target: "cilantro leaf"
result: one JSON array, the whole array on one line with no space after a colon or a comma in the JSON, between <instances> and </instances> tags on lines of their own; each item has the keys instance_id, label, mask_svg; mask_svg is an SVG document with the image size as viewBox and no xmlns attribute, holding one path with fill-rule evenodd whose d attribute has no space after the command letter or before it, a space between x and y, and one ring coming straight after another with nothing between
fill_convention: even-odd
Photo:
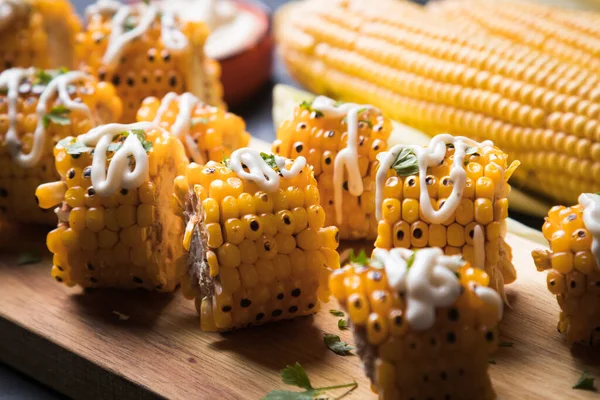
<instances>
[{"instance_id":1,"label":"cilantro leaf","mask_svg":"<svg viewBox=\"0 0 600 400\"><path fill-rule=\"evenodd\" d=\"M361 250L357 256L354 252L354 249L350 249L349 259L350 263L354 263L362 265L366 265L369 261L369 259L364 249Z\"/></svg>"},{"instance_id":2,"label":"cilantro leaf","mask_svg":"<svg viewBox=\"0 0 600 400\"><path fill-rule=\"evenodd\" d=\"M340 337L334 334L324 333L324 341L328 348L338 355L346 356L347 355L354 355L350 352L355 348L346 343L341 341Z\"/></svg>"},{"instance_id":3,"label":"cilantro leaf","mask_svg":"<svg viewBox=\"0 0 600 400\"><path fill-rule=\"evenodd\" d=\"M506 341L502 341L499 343L499 347L513 347L514 343L512 342Z\"/></svg>"},{"instance_id":4,"label":"cilantro leaf","mask_svg":"<svg viewBox=\"0 0 600 400\"><path fill-rule=\"evenodd\" d=\"M403 177L418 174L419 170L418 160L416 155L411 149L403 148L396 159L396 161L392 164L391 169L394 169L398 175L398 176Z\"/></svg>"},{"instance_id":5,"label":"cilantro leaf","mask_svg":"<svg viewBox=\"0 0 600 400\"><path fill-rule=\"evenodd\" d=\"M338 320L338 328L341 330L345 330L349 329L348 324L346 319L342 319Z\"/></svg>"},{"instance_id":6,"label":"cilantro leaf","mask_svg":"<svg viewBox=\"0 0 600 400\"><path fill-rule=\"evenodd\" d=\"M17 260L17 265L22 265L33 264L37 263L41 261L41 257L39 251L35 250L30 250L32 251L27 251L20 254Z\"/></svg>"},{"instance_id":7,"label":"cilantro leaf","mask_svg":"<svg viewBox=\"0 0 600 400\"><path fill-rule=\"evenodd\" d=\"M73 142L75 138L70 136L65 138L64 138L59 141L58 144L64 148L66 148L73 143Z\"/></svg>"},{"instance_id":8,"label":"cilantro leaf","mask_svg":"<svg viewBox=\"0 0 600 400\"><path fill-rule=\"evenodd\" d=\"M275 155L262 152L261 151L260 155L263 160L272 168L277 171L279 168L276 162Z\"/></svg>"},{"instance_id":9,"label":"cilantro leaf","mask_svg":"<svg viewBox=\"0 0 600 400\"><path fill-rule=\"evenodd\" d=\"M136 20L134 16L130 16L124 21L123 26L124 31L127 32L132 30L135 29L136 25Z\"/></svg>"},{"instance_id":10,"label":"cilantro leaf","mask_svg":"<svg viewBox=\"0 0 600 400\"><path fill-rule=\"evenodd\" d=\"M301 365L297 362L292 366L288 366L282 370L280 374L283 382L289 385L294 385L307 390L312 390L313 388L309 379L305 371Z\"/></svg>"},{"instance_id":11,"label":"cilantro leaf","mask_svg":"<svg viewBox=\"0 0 600 400\"><path fill-rule=\"evenodd\" d=\"M197 118L192 118L190 122L191 126L193 127L198 124L207 124L209 123L209 119L204 117L201 117Z\"/></svg>"},{"instance_id":12,"label":"cilantro leaf","mask_svg":"<svg viewBox=\"0 0 600 400\"><path fill-rule=\"evenodd\" d=\"M468 156L480 156L480 154L476 151L479 150L475 147L467 147L465 154Z\"/></svg>"},{"instance_id":13,"label":"cilantro leaf","mask_svg":"<svg viewBox=\"0 0 600 400\"><path fill-rule=\"evenodd\" d=\"M54 76L43 69L38 71L35 75L34 82L32 83L39 85L48 85L54 78Z\"/></svg>"},{"instance_id":14,"label":"cilantro leaf","mask_svg":"<svg viewBox=\"0 0 600 400\"><path fill-rule=\"evenodd\" d=\"M312 103L307 101L302 101L299 105L300 108L303 109L307 110L312 113L315 113L316 118L317 117L321 117L324 115L321 111L317 110L316 110L312 107Z\"/></svg>"},{"instance_id":15,"label":"cilantro leaf","mask_svg":"<svg viewBox=\"0 0 600 400\"><path fill-rule=\"evenodd\" d=\"M413 252L410 256L407 261L407 269L409 269L413 264L415 260L416 256L416 251L413 251Z\"/></svg>"},{"instance_id":16,"label":"cilantro leaf","mask_svg":"<svg viewBox=\"0 0 600 400\"><path fill-rule=\"evenodd\" d=\"M331 315L338 317L344 317L345 314L342 311L334 309L330 309L329 311Z\"/></svg>"},{"instance_id":17,"label":"cilantro leaf","mask_svg":"<svg viewBox=\"0 0 600 400\"><path fill-rule=\"evenodd\" d=\"M85 153L92 152L93 148L86 145L81 142L74 142L66 147L66 150L69 155L79 155Z\"/></svg>"},{"instance_id":18,"label":"cilantro leaf","mask_svg":"<svg viewBox=\"0 0 600 400\"><path fill-rule=\"evenodd\" d=\"M267 394L262 400L313 400L320 392L315 391L311 390L303 392L296 392L280 390L276 390Z\"/></svg>"},{"instance_id":19,"label":"cilantro leaf","mask_svg":"<svg viewBox=\"0 0 600 400\"><path fill-rule=\"evenodd\" d=\"M61 126L70 125L71 121L68 116L72 111L62 105L60 105L52 108L50 112L44 115L43 120L43 124L46 129L51 122Z\"/></svg>"},{"instance_id":20,"label":"cilantro leaf","mask_svg":"<svg viewBox=\"0 0 600 400\"><path fill-rule=\"evenodd\" d=\"M587 373L587 371L584 371L577 382L572 388L575 389L594 391L596 391L596 389L594 385L594 382L595 378L594 378Z\"/></svg>"}]
</instances>

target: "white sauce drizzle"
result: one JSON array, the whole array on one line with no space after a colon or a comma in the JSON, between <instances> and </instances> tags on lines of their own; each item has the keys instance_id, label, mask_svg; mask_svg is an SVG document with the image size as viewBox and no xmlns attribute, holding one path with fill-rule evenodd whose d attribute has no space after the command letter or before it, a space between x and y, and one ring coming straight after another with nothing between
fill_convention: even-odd
<instances>
[{"instance_id":1,"label":"white sauce drizzle","mask_svg":"<svg viewBox=\"0 0 600 400\"><path fill-rule=\"evenodd\" d=\"M376 249L373 253L374 258L380 260L384 265L390 286L397 291L405 293L406 305L406 317L409 324L414 330L425 330L430 328L434 325L436 316L435 309L439 307L450 307L460 295L461 285L455 273L464 263L459 256L445 256L440 248L425 248L414 253L414 261L411 267L407 268L407 260L413 253L410 249L394 249L390 250Z\"/></svg>"},{"instance_id":2,"label":"white sauce drizzle","mask_svg":"<svg viewBox=\"0 0 600 400\"><path fill-rule=\"evenodd\" d=\"M466 263L458 256L446 256L440 248L427 248L414 252L408 249L396 248L391 250L375 249L372 256L383 264L390 287L400 293L404 293L406 302L406 317L411 328L420 331L428 329L434 325L436 316L436 308L450 307L461 294L461 284L455 273ZM474 285L473 289L476 295L486 303L492 305L497 311L498 321L502 318L503 308L502 298L491 288ZM407 262L414 253L414 259L411 267L407 269Z\"/></svg>"},{"instance_id":3,"label":"white sauce drizzle","mask_svg":"<svg viewBox=\"0 0 600 400\"><path fill-rule=\"evenodd\" d=\"M286 169L286 158L275 155L275 162L279 170L278 174L261 156L257 150L249 148L241 148L233 152L230 157L229 164L229 168L237 174L242 179L250 180L254 182L263 190L267 192L274 192L280 187L280 174L285 178L293 178L297 176L306 165L306 160L303 156L295 159L290 169ZM249 171L244 171L244 164Z\"/></svg>"},{"instance_id":4,"label":"white sauce drizzle","mask_svg":"<svg viewBox=\"0 0 600 400\"><path fill-rule=\"evenodd\" d=\"M115 14L112 21L112 30L107 50L103 58L104 65L115 66L126 45L135 39L141 36L148 31L158 15L158 8L153 5L139 4L135 6L122 5ZM174 13L172 12L166 12L162 14L161 23L161 38L165 47L172 51L178 52L184 49L188 46L188 41L186 36L178 29ZM136 11L141 16L138 25L130 31L125 32L124 26L128 18L132 16Z\"/></svg>"},{"instance_id":5,"label":"white sauce drizzle","mask_svg":"<svg viewBox=\"0 0 600 400\"><path fill-rule=\"evenodd\" d=\"M43 121L44 117L47 113L48 104L54 95L58 94L58 99L67 109L80 111L85 113L93 120L93 115L86 104L73 101L70 97L68 90L69 85L76 81L94 79L85 73L76 71L58 75L48 83L39 98L36 109L37 123L33 136L33 143L30 153L22 153L22 146L17 133L17 120L18 114L17 106L19 95L19 87L24 79L35 77L36 70L32 68L26 69L14 68L0 73L0 89L7 89L9 126L6 136L6 141L14 161L23 168L30 168L35 166L40 160L46 141L46 131Z\"/></svg>"},{"instance_id":6,"label":"white sauce drizzle","mask_svg":"<svg viewBox=\"0 0 600 400\"><path fill-rule=\"evenodd\" d=\"M324 96L319 96L312 102L312 108L323 113L325 117L333 117L346 118L347 122L348 143L346 147L337 153L334 163L334 175L333 173L336 221L339 226L343 220L343 206L342 202L345 171L348 171L348 189L350 194L357 197L363 194L364 190L363 182L358 161L358 113L361 109L372 108L370 105L362 105L351 103L344 103L337 106L335 101Z\"/></svg>"},{"instance_id":7,"label":"white sauce drizzle","mask_svg":"<svg viewBox=\"0 0 600 400\"><path fill-rule=\"evenodd\" d=\"M401 150L406 148L412 150L417 157L419 168L420 192L420 206L423 213L430 223L439 224L446 220L456 211L462 200L462 196L466 183L467 175L463 164L466 153L467 147L476 147L481 149L487 147L493 147L493 142L487 141L479 143L469 138L447 134L441 134L432 138L428 148L414 145L396 145L390 151L379 154L380 165L376 177L376 216L379 221L382 217L383 187L387 178L387 173L396 160ZM427 168L438 166L444 159L446 152L446 144L453 144L455 149L453 166L452 164L449 176L453 183L452 192L442 207L437 211L433 209L426 182Z\"/></svg>"},{"instance_id":8,"label":"white sauce drizzle","mask_svg":"<svg viewBox=\"0 0 600 400\"><path fill-rule=\"evenodd\" d=\"M92 163L91 178L92 184L96 192L102 196L108 196L116 192L119 188L134 189L149 179L149 157L137 135L129 134L120 149L114 153L107 172L106 164L107 160L106 152L109 146L113 141L114 136L126 131L140 129L145 131L157 129L167 134L167 132L152 122L141 122L129 125L119 124L110 124L99 126L82 135L77 137L77 141L87 146L95 146ZM133 172L130 167L130 155L135 159L135 165Z\"/></svg>"},{"instance_id":9,"label":"white sauce drizzle","mask_svg":"<svg viewBox=\"0 0 600 400\"><path fill-rule=\"evenodd\" d=\"M580 195L578 200L583 209L583 220L586 228L591 234L593 239L591 251L596 259L597 265L600 266L600 196L592 193L584 193Z\"/></svg>"},{"instance_id":10,"label":"white sauce drizzle","mask_svg":"<svg viewBox=\"0 0 600 400\"><path fill-rule=\"evenodd\" d=\"M162 101L154 120L155 124L160 125L162 119L169 109L173 102L178 101L179 112L174 123L170 129L171 133L178 138L185 144L192 159L197 163L203 165L205 161L203 156L194 140L190 135L191 119L195 108L201 101L191 93L185 93L180 96L173 92L166 94Z\"/></svg>"},{"instance_id":11,"label":"white sauce drizzle","mask_svg":"<svg viewBox=\"0 0 600 400\"><path fill-rule=\"evenodd\" d=\"M22 0L4 0L0 2L0 31L7 27L10 22L11 22L17 17L24 14L27 10L27 3Z\"/></svg>"},{"instance_id":12,"label":"white sauce drizzle","mask_svg":"<svg viewBox=\"0 0 600 400\"><path fill-rule=\"evenodd\" d=\"M120 1L112 0L98 0L96 3L91 5L86 8L85 14L86 18L90 18L92 15L99 14L105 16L112 16L118 12L123 5Z\"/></svg>"},{"instance_id":13,"label":"white sauce drizzle","mask_svg":"<svg viewBox=\"0 0 600 400\"><path fill-rule=\"evenodd\" d=\"M485 249L485 235L483 229L480 225L476 225L474 229L473 245L474 251L474 264L473 266L480 269L485 270L485 260L486 256Z\"/></svg>"}]
</instances>

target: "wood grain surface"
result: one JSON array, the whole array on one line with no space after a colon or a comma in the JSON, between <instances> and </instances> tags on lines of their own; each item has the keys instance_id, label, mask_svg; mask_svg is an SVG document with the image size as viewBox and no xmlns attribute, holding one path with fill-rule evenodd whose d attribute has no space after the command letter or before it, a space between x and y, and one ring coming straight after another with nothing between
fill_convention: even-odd
<instances>
[{"instance_id":1,"label":"wood grain surface","mask_svg":"<svg viewBox=\"0 0 600 400\"><path fill-rule=\"evenodd\" d=\"M168 294L98 290L84 293L80 288L69 289L54 282L50 276L50 257L35 265L15 265L19 249L13 252L3 251L0 260L0 360L14 367L69 396L88 399L101 398L135 399L153 397L197 399L258 399L273 389L293 389L280 382L279 371L288 364L301 362L316 386L357 381L359 386L348 399L374 399L357 356L340 357L328 350L322 340L324 332L339 334L344 341L352 342L351 333L338 331L337 319L326 311L337 306L334 301L324 306L318 315L225 334L201 333L195 308L178 293ZM569 351L556 329L557 307L554 300L546 290L544 274L536 272L529 253L537 245L511 234L508 239L515 251L515 263L519 271L519 279L508 290L512 308L507 311L501 327L503 339L514 342L514 346L500 348L490 369L500 399L594 399L598 394L571 389L583 370L600 377L596 354L584 347ZM121 320L115 311L127 316L129 320ZM33 243L40 243L30 234Z\"/></svg>"}]
</instances>

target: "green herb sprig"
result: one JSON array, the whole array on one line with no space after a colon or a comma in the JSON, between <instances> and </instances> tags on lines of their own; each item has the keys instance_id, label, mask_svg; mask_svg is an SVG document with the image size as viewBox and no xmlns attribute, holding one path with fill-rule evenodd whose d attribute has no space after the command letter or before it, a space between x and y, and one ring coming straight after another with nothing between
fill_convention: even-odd
<instances>
[{"instance_id":1,"label":"green herb sprig","mask_svg":"<svg viewBox=\"0 0 600 400\"><path fill-rule=\"evenodd\" d=\"M341 399L350 393L358 387L358 383L356 382L316 388L312 386L311 382L303 367L297 361L294 365L285 367L280 373L283 382L289 385L296 386L305 390L301 392L297 392L284 390L274 390L267 394L262 400L312 400L328 391L340 389L349 389L343 394L335 399Z\"/></svg>"},{"instance_id":2,"label":"green herb sprig","mask_svg":"<svg viewBox=\"0 0 600 400\"><path fill-rule=\"evenodd\" d=\"M595 389L594 382L595 378L589 375L587 371L584 371L577 382L572 388L575 389L592 391L596 391L596 387Z\"/></svg>"},{"instance_id":3,"label":"green herb sprig","mask_svg":"<svg viewBox=\"0 0 600 400\"><path fill-rule=\"evenodd\" d=\"M58 125L65 126L70 124L72 122L68 116L71 112L71 110L67 108L63 105L59 105L52 108L49 113L45 114L42 121L44 128L48 128L48 127L51 122Z\"/></svg>"},{"instance_id":4,"label":"green herb sprig","mask_svg":"<svg viewBox=\"0 0 600 400\"><path fill-rule=\"evenodd\" d=\"M352 351L354 350L354 347L342 341L338 335L326 333L324 335L324 341L328 348L335 353L342 356L353 355Z\"/></svg>"},{"instance_id":5,"label":"green herb sprig","mask_svg":"<svg viewBox=\"0 0 600 400\"><path fill-rule=\"evenodd\" d=\"M330 309L329 312L332 315L338 317L343 317L345 316L344 312L343 312L339 310L334 309Z\"/></svg>"},{"instance_id":6,"label":"green herb sprig","mask_svg":"<svg viewBox=\"0 0 600 400\"><path fill-rule=\"evenodd\" d=\"M390 168L396 171L397 175L401 177L407 177L405 176L415 175L419 173L418 159L416 155L412 150L407 148L403 148L398 155L395 161Z\"/></svg>"},{"instance_id":7,"label":"green herb sprig","mask_svg":"<svg viewBox=\"0 0 600 400\"><path fill-rule=\"evenodd\" d=\"M324 114L320 111L319 110L315 110L312 106L312 102L304 101L302 101L299 105L300 108L303 109L307 110L312 113L315 113L315 116L319 117L323 117Z\"/></svg>"},{"instance_id":8,"label":"green herb sprig","mask_svg":"<svg viewBox=\"0 0 600 400\"><path fill-rule=\"evenodd\" d=\"M363 266L367 265L370 259L369 258L366 253L364 249L361 250L358 254L358 255L355 254L354 249L350 249L349 259L350 263L358 264Z\"/></svg>"}]
</instances>

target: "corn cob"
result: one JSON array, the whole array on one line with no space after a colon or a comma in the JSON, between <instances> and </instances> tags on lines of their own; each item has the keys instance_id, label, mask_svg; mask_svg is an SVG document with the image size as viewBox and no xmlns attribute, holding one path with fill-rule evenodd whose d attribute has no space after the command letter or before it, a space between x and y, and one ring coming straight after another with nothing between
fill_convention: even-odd
<instances>
[{"instance_id":1,"label":"corn cob","mask_svg":"<svg viewBox=\"0 0 600 400\"><path fill-rule=\"evenodd\" d=\"M193 163L189 165L185 175L178 177L175 183L176 210L185 220L184 248L188 251L189 279L182 281L182 290L187 298L194 299L203 331L223 331L315 313L319 308L319 301L327 302L330 295L326 285L331 271L339 267L338 242L338 229L332 226L324 227L325 213L319 202L319 191L311 169L302 156L294 161L244 148L233 151L231 158L222 163L211 161L204 166Z\"/></svg>"},{"instance_id":2,"label":"corn cob","mask_svg":"<svg viewBox=\"0 0 600 400\"><path fill-rule=\"evenodd\" d=\"M2 4L2 15L0 15L0 71L16 67L29 67L33 66L44 69L55 68L73 68L75 61L73 48L76 34L81 31L81 24L70 2L66 0L5 0Z\"/></svg>"},{"instance_id":3,"label":"corn cob","mask_svg":"<svg viewBox=\"0 0 600 400\"><path fill-rule=\"evenodd\" d=\"M112 124L100 126L77 138L69 137L59 142L55 148L56 167L61 177L60 181L41 185L36 193L41 208L51 208L60 204L58 211L58 227L47 235L47 248L54 254L52 276L58 281L70 286L77 284L83 287L111 287L124 289L145 288L149 290L172 291L178 283L185 266L176 262L184 254L181 242L183 228L169 206L173 188L173 179L184 171L188 163L183 146L177 139L153 123L146 122L129 125Z\"/></svg>"},{"instance_id":4,"label":"corn cob","mask_svg":"<svg viewBox=\"0 0 600 400\"><path fill-rule=\"evenodd\" d=\"M248 146L251 137L245 130L245 123L242 118L223 109L205 104L189 92L179 96L172 91L161 100L155 97L146 98L138 112L137 121L153 121L182 140L189 157L199 164L205 164L208 160L222 161L225 157L229 157L232 151L239 148Z\"/></svg>"},{"instance_id":5,"label":"corn cob","mask_svg":"<svg viewBox=\"0 0 600 400\"><path fill-rule=\"evenodd\" d=\"M336 225L339 229L341 239L367 239L374 240L377 234L377 222L375 218L374 183L377 162L376 158L379 153L386 150L391 128L390 121L383 116L380 111L370 106L347 103L338 105L332 100L325 97L319 97L311 103L303 103L296 108L293 115L282 123L277 132L277 139L273 144L272 152L282 156L294 158L303 155L312 166L321 192L321 203L326 215L326 225Z\"/></svg>"},{"instance_id":6,"label":"corn cob","mask_svg":"<svg viewBox=\"0 0 600 400\"><path fill-rule=\"evenodd\" d=\"M489 141L481 143L465 138L442 134L433 138L428 147L398 145L381 155L376 180L376 211L379 222L378 235L375 246L382 249L440 247L449 255L462 254L469 263L486 271L491 279L491 286L504 296L504 285L516 280L516 272L512 264L512 250L504 239L508 214L508 195L510 188L507 182L519 163L514 161L509 167L506 155Z\"/></svg>"},{"instance_id":7,"label":"corn cob","mask_svg":"<svg viewBox=\"0 0 600 400\"><path fill-rule=\"evenodd\" d=\"M493 35L481 29L473 31L461 28L459 23L405 2L384 0L373 3L366 0L345 0L325 2L310 0L285 7L278 15L277 34L283 56L292 74L302 83L317 93L326 93L340 99L372 104L378 107L389 117L420 129L431 135L446 132L463 135L479 140L490 139L524 164L515 174L515 181L529 190L559 201L574 202L579 192L600 190L600 78L595 68L582 66L587 59L578 62L561 59L544 49L536 49L504 36ZM490 14L485 23L493 23L497 16ZM477 3L467 7L477 12ZM512 13L512 4L504 10Z\"/></svg>"},{"instance_id":8,"label":"corn cob","mask_svg":"<svg viewBox=\"0 0 600 400\"><path fill-rule=\"evenodd\" d=\"M123 122L134 122L142 100L149 96L161 97L170 92L182 93L187 91L192 93L208 104L222 106L222 88L220 84L220 66L215 61L205 57L203 47L209 31L203 23L182 21L171 11L160 11L157 5L140 4L129 6L108 1L100 1L87 10L87 31L77 36L76 51L79 64L82 69L98 76L100 80L112 82L116 86L124 104Z\"/></svg>"},{"instance_id":9,"label":"corn cob","mask_svg":"<svg viewBox=\"0 0 600 400\"><path fill-rule=\"evenodd\" d=\"M38 185L56 180L58 176L54 167L54 160L52 149L57 141L67 136L80 134L99 124L119 118L121 111L121 104L113 86L107 83L98 82L93 76L78 72L13 68L0 73L0 217L17 223L40 223L50 225L56 223L56 217L50 212L44 212L37 206L34 194Z\"/></svg>"},{"instance_id":10,"label":"corn cob","mask_svg":"<svg viewBox=\"0 0 600 400\"><path fill-rule=\"evenodd\" d=\"M566 338L568 344L581 343L596 346L600 345L600 283L600 271L597 266L600 253L600 196L593 194L581 194L577 205L571 207L555 206L549 212L542 229L544 237L548 240L551 250L535 250L532 254L538 271L547 271L547 285L550 292L555 295L561 309L558 329Z\"/></svg>"},{"instance_id":11,"label":"corn cob","mask_svg":"<svg viewBox=\"0 0 600 400\"><path fill-rule=\"evenodd\" d=\"M458 256L445 256L440 248L428 248L413 252L407 249L375 250L373 259L357 257L346 266L332 273L330 283L331 292L348 312L358 352L374 388L382 400L435 399L494 399L495 395L487 372L490 356L498 347L497 325L502 317L503 305L500 296L488 286L490 279L486 273L464 261Z\"/></svg>"}]
</instances>

